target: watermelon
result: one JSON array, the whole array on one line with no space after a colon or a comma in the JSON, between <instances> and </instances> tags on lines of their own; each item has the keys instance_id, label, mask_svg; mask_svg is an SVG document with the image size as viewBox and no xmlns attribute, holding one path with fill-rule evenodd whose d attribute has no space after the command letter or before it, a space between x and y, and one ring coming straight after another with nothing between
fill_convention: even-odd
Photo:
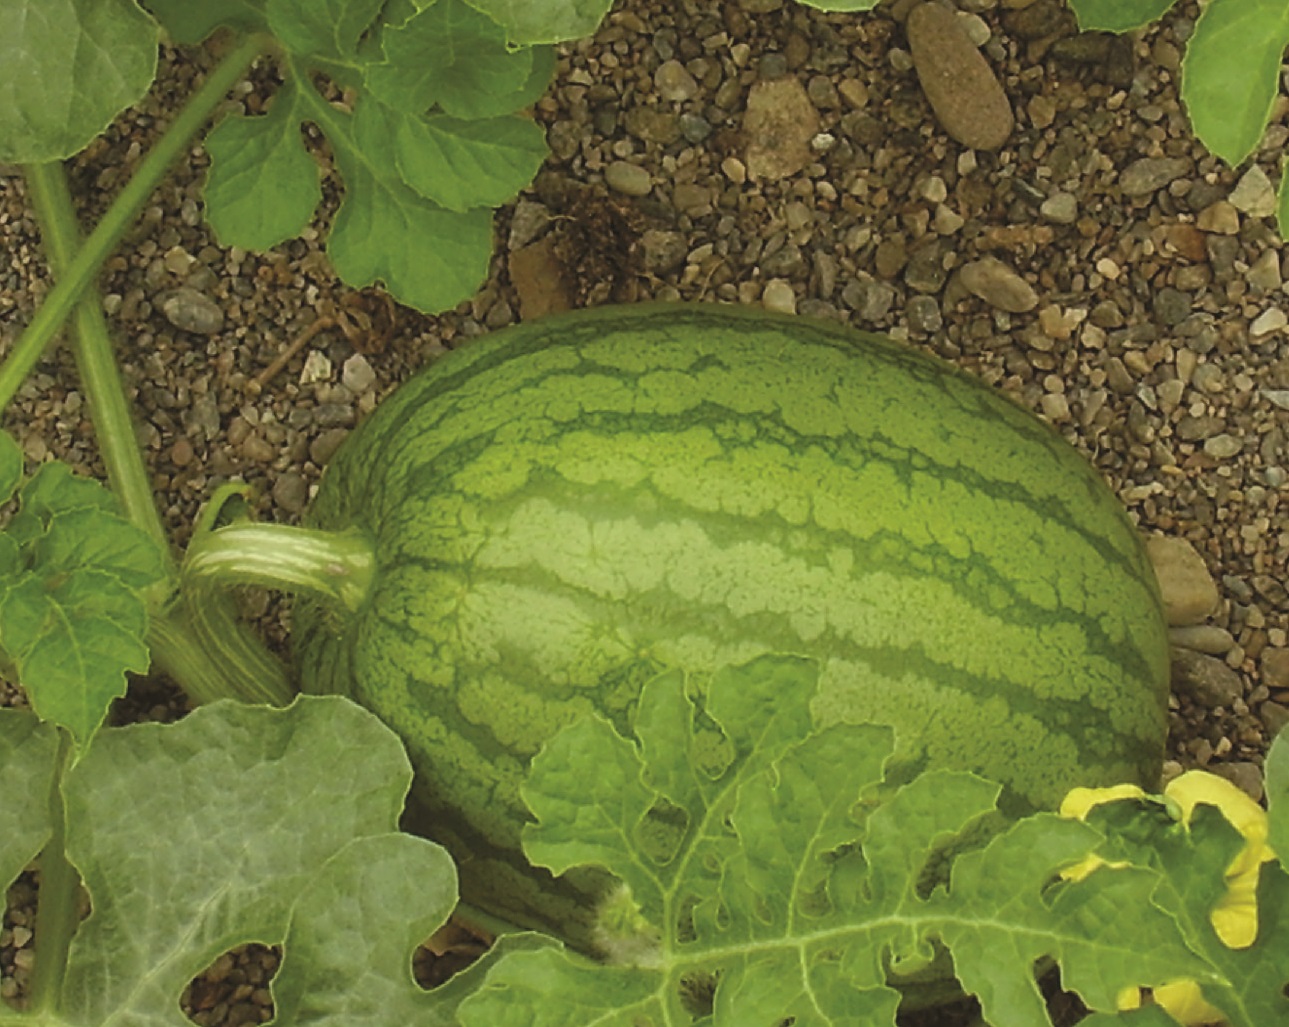
<instances>
[{"instance_id":1,"label":"watermelon","mask_svg":"<svg viewBox=\"0 0 1289 1027\"><path fill-rule=\"evenodd\" d=\"M1166 729L1167 642L1157 585L1136 530L1097 473L1055 432L1001 395L943 362L881 337L807 320L714 305L644 305L584 311L498 331L445 355L396 391L341 447L326 472L308 520L314 527L365 531L377 555L376 582L360 612L343 617L308 601L296 608L295 648L305 689L349 694L400 733L418 770L417 796L428 832L457 856L465 900L516 922L576 934L595 875L553 882L523 862L519 835L527 815L517 792L531 758L560 727L595 710L627 731L640 684L662 668L684 668L699 691L711 671L771 652L810 656L820 665L816 720L889 723L897 729L898 774L929 766L974 770L1003 784L1009 812L1054 806L1072 785L1157 784Z\"/></svg>"}]
</instances>

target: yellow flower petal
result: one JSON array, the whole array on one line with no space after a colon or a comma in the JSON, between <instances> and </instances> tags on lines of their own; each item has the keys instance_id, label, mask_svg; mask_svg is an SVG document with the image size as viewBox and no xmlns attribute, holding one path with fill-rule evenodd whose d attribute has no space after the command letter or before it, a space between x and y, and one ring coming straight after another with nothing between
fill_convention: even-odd
<instances>
[{"instance_id":1,"label":"yellow flower petal","mask_svg":"<svg viewBox=\"0 0 1289 1027\"><path fill-rule=\"evenodd\" d=\"M1257 914L1256 897L1260 864L1276 857L1267 843L1267 814L1252 798L1226 779L1201 771L1188 771L1166 786L1166 795L1178 804L1182 811L1183 823L1188 825L1196 804L1215 805L1227 820L1247 841L1226 870L1227 892L1210 914L1212 926L1224 944L1231 948L1247 948L1253 944L1257 935Z\"/></svg>"},{"instance_id":2,"label":"yellow flower petal","mask_svg":"<svg viewBox=\"0 0 1289 1027\"><path fill-rule=\"evenodd\" d=\"M1105 788L1092 788L1078 787L1071 790L1063 800L1059 810L1059 815L1066 818L1084 820L1091 809L1098 805L1129 798L1144 798L1147 794L1139 787L1128 783Z\"/></svg>"},{"instance_id":3,"label":"yellow flower petal","mask_svg":"<svg viewBox=\"0 0 1289 1027\"><path fill-rule=\"evenodd\" d=\"M1191 770L1181 775L1168 784L1164 793L1178 803L1184 814L1184 823L1189 823L1190 816L1197 803L1217 806L1226 818L1247 840L1265 843L1267 832L1266 813L1250 796L1226 779L1204 771Z\"/></svg>"}]
</instances>

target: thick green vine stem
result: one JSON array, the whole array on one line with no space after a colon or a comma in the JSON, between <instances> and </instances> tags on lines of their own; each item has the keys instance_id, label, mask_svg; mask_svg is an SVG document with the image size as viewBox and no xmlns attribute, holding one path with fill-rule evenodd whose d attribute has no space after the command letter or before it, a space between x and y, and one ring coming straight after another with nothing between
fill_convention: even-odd
<instances>
[{"instance_id":1,"label":"thick green vine stem","mask_svg":"<svg viewBox=\"0 0 1289 1027\"><path fill-rule=\"evenodd\" d=\"M131 412L93 279L173 160L186 146L222 97L266 46L267 40L254 37L235 48L214 71L173 122L84 245L62 167L58 164L32 165L24 169L51 269L58 282L9 359L0 369L0 408L7 404L75 302L75 353L109 480L130 521L156 539L169 572L150 594L149 642L154 664L175 680L196 703L225 698L285 705L296 695L282 664L237 617L230 598L204 589L200 595L174 595L179 576L165 530L154 504L149 477L137 444Z\"/></svg>"},{"instance_id":2,"label":"thick green vine stem","mask_svg":"<svg viewBox=\"0 0 1289 1027\"><path fill-rule=\"evenodd\" d=\"M200 704L227 698L279 706L288 705L298 693L289 680L284 666L248 627L239 621L231 596L211 589L181 591L168 608L150 618L148 640L154 665L178 683L193 701Z\"/></svg>"},{"instance_id":3,"label":"thick green vine stem","mask_svg":"<svg viewBox=\"0 0 1289 1027\"><path fill-rule=\"evenodd\" d=\"M184 592L215 584L224 586L250 584L292 592L299 592L337 603L347 612L355 612L363 606L371 589L376 564L372 541L360 531L333 532L267 523L238 523L195 535L187 550L180 575Z\"/></svg>"},{"instance_id":4,"label":"thick green vine stem","mask_svg":"<svg viewBox=\"0 0 1289 1027\"><path fill-rule=\"evenodd\" d=\"M67 730L60 730L56 772L50 792L49 803L53 832L39 858L40 887L35 926L38 950L29 990L30 1011L38 1016L54 1014L61 994L71 939L79 922L78 903L81 878L66 856L66 819L62 791L62 781L71 756L72 740Z\"/></svg>"},{"instance_id":5,"label":"thick green vine stem","mask_svg":"<svg viewBox=\"0 0 1289 1027\"><path fill-rule=\"evenodd\" d=\"M255 58L273 47L270 37L253 34L240 41L214 69L181 110L112 203L93 232L58 276L58 280L0 369L0 410L7 406L71 312L79 297L98 273L107 257L114 251L166 173L168 168L185 150L227 92L243 76Z\"/></svg>"}]
</instances>

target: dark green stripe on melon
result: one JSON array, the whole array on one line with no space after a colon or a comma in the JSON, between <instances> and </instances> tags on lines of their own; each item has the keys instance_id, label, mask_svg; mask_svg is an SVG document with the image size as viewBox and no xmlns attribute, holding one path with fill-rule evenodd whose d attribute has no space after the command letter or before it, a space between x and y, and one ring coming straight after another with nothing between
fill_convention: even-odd
<instances>
[{"instance_id":1,"label":"dark green stripe on melon","mask_svg":"<svg viewBox=\"0 0 1289 1027\"><path fill-rule=\"evenodd\" d=\"M462 858L465 896L520 917L534 912L520 896L518 782L541 743L579 714L598 709L626 728L643 667L679 665L699 675L771 650L817 657L823 664L818 718L893 723L906 764L969 768L1006 784L1012 809L1053 806L1073 784L1154 783L1165 735L1166 637L1156 585L1138 538L1113 495L1073 448L1034 417L950 366L876 336L801 320L714 306L637 306L586 311L494 333L448 355L396 391L336 454L310 515L318 527L362 526L375 538L380 569L369 605L338 637L312 606L299 610L298 647L306 688L347 692L388 721L407 740L442 835Z\"/></svg>"}]
</instances>

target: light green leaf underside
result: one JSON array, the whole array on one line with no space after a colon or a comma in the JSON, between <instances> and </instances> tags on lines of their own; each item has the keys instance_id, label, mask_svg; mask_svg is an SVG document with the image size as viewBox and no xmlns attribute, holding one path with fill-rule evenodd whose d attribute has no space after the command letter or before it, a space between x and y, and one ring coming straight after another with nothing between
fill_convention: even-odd
<instances>
[{"instance_id":1,"label":"light green leaf underside","mask_svg":"<svg viewBox=\"0 0 1289 1027\"><path fill-rule=\"evenodd\" d=\"M83 148L123 110L138 101L151 85L156 70L158 31L155 22L132 0L0 0L0 162L37 163L67 158Z\"/></svg>"},{"instance_id":2,"label":"light green leaf underside","mask_svg":"<svg viewBox=\"0 0 1289 1027\"><path fill-rule=\"evenodd\" d=\"M444 849L411 835L390 833L356 840L338 851L306 885L293 906L282 963L272 985L276 1021L302 1027L383 1027L398 1024L450 1027L455 1024L455 1003L420 988L411 974L412 952L449 917L457 899L455 867ZM360 954L361 967L356 966L355 955Z\"/></svg>"},{"instance_id":3,"label":"light green leaf underside","mask_svg":"<svg viewBox=\"0 0 1289 1027\"><path fill-rule=\"evenodd\" d=\"M282 710L222 702L202 707L175 725L144 724L103 732L66 779L68 856L82 873L94 910L72 942L62 1014L71 1023L141 1027L184 1027L187 1023L177 1003L184 986L222 952L245 942L282 943L293 902L325 862L351 841L394 830L411 773L399 743L375 718L344 700L305 698ZM354 975L364 971L363 957L355 951Z\"/></svg>"}]
</instances>

